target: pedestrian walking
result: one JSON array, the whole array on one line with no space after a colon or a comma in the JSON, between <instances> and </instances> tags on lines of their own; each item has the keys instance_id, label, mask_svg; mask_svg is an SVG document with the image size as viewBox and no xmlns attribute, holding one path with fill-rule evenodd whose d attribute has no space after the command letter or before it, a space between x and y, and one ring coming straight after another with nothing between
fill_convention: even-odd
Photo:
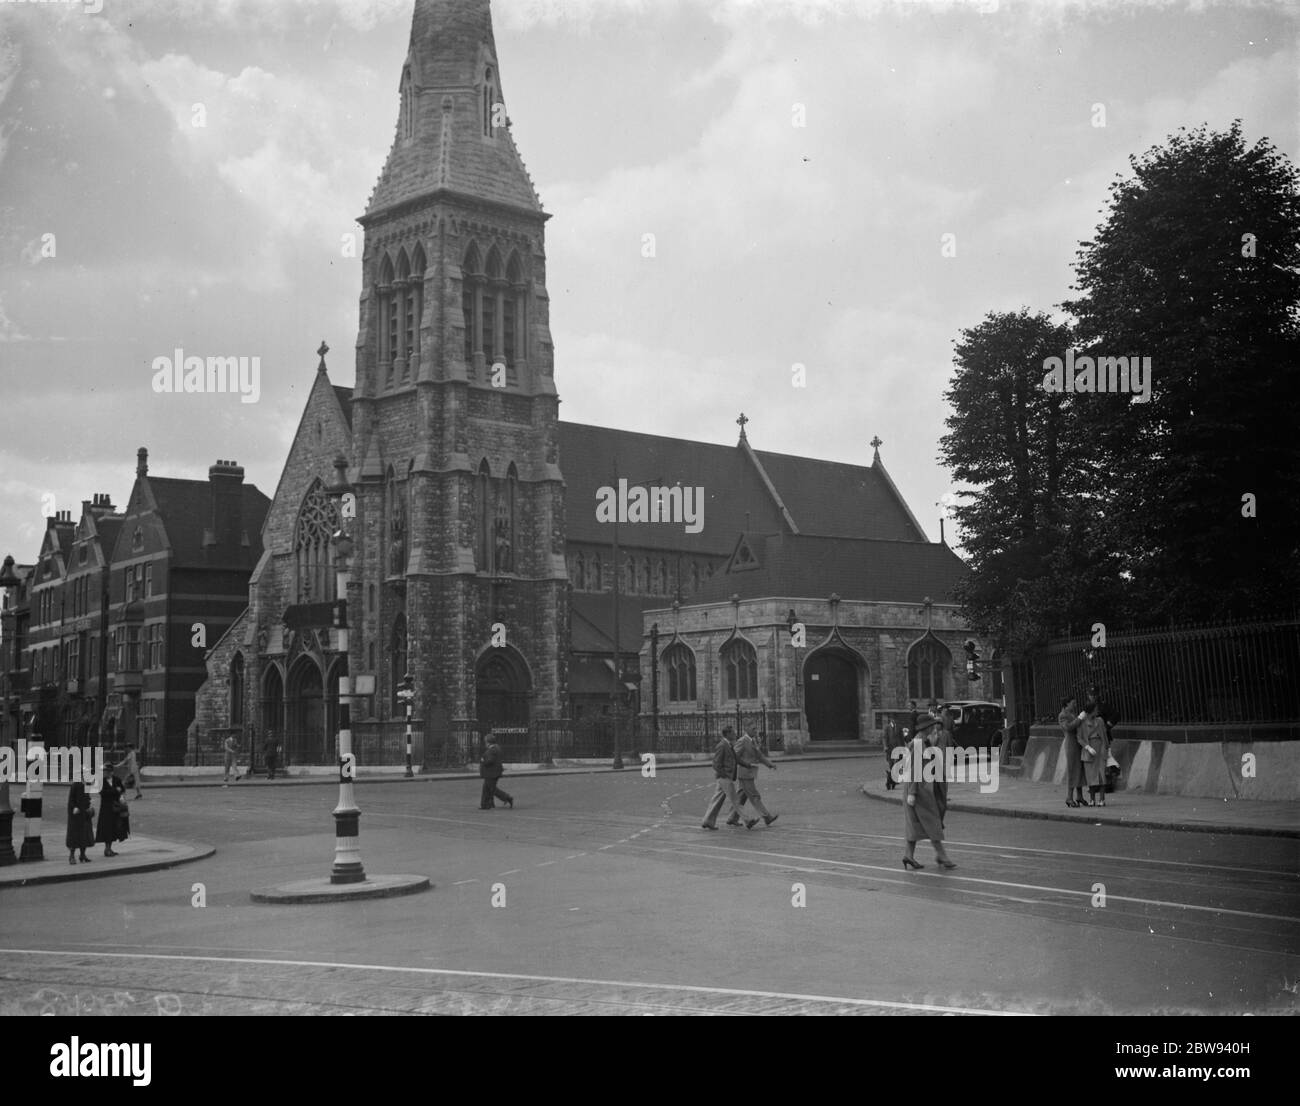
<instances>
[{"instance_id":1,"label":"pedestrian walking","mask_svg":"<svg viewBox=\"0 0 1300 1106\"><path fill-rule=\"evenodd\" d=\"M1105 772L1109 744L1105 722L1100 713L1100 707L1097 701L1089 699L1085 706L1076 737L1080 749L1083 769L1089 792L1088 806L1105 806Z\"/></svg>"},{"instance_id":2,"label":"pedestrian walking","mask_svg":"<svg viewBox=\"0 0 1300 1106\"><path fill-rule=\"evenodd\" d=\"M715 791L711 799L702 824L703 829L717 831L716 820L724 801L730 801L734 823L729 817L729 824L738 824L743 818L737 798L736 788L737 760L733 746L734 730L731 726L725 726L713 755L713 767L715 775ZM745 821L746 828L750 829L757 824L758 818Z\"/></svg>"},{"instance_id":3,"label":"pedestrian walking","mask_svg":"<svg viewBox=\"0 0 1300 1106\"><path fill-rule=\"evenodd\" d=\"M895 720L891 716L887 721L884 731L882 742L885 756L885 785L887 790L893 790L898 785L892 773L895 761L894 750L903 746L905 741Z\"/></svg>"},{"instance_id":4,"label":"pedestrian walking","mask_svg":"<svg viewBox=\"0 0 1300 1106\"><path fill-rule=\"evenodd\" d=\"M224 760L223 787L228 787L230 774L234 772L236 783L242 778L238 768L237 760L238 756L238 749L235 737L232 733L226 737L223 746Z\"/></svg>"},{"instance_id":5,"label":"pedestrian walking","mask_svg":"<svg viewBox=\"0 0 1300 1106\"><path fill-rule=\"evenodd\" d=\"M267 765L268 779L273 780L279 764L280 752L280 744L273 729L267 729L264 745L264 757Z\"/></svg>"},{"instance_id":6,"label":"pedestrian walking","mask_svg":"<svg viewBox=\"0 0 1300 1106\"><path fill-rule=\"evenodd\" d=\"M737 762L736 786L738 794L738 807L743 807L747 800L761 817L766 825L770 825L780 816L770 814L762 801L757 785L758 766L762 764L776 772L777 767L761 749L746 730L732 746ZM740 820L739 813L733 813L728 820L727 825L738 825Z\"/></svg>"},{"instance_id":7,"label":"pedestrian walking","mask_svg":"<svg viewBox=\"0 0 1300 1106\"><path fill-rule=\"evenodd\" d=\"M495 809L494 799L499 798L513 810L513 797L499 788L498 783L504 771L503 756L494 734L490 732L487 736L485 748L480 763L480 775L483 781L481 795L480 808L486 810Z\"/></svg>"},{"instance_id":8,"label":"pedestrian walking","mask_svg":"<svg viewBox=\"0 0 1300 1106\"><path fill-rule=\"evenodd\" d=\"M1084 775L1081 757L1081 748L1077 739L1077 732L1084 715L1078 712L1077 700L1073 695L1062 699L1060 712L1057 719L1064 736L1064 746L1066 765L1067 807L1076 808L1084 805L1083 789L1084 785Z\"/></svg>"},{"instance_id":9,"label":"pedestrian walking","mask_svg":"<svg viewBox=\"0 0 1300 1106\"><path fill-rule=\"evenodd\" d=\"M90 858L86 855L86 849L95 843L96 837L91 798L86 789L84 782L78 781L70 786L67 808L67 827L65 844L69 851L69 865L77 863L76 854L79 850L81 862L90 862Z\"/></svg>"},{"instance_id":10,"label":"pedestrian walking","mask_svg":"<svg viewBox=\"0 0 1300 1106\"><path fill-rule=\"evenodd\" d=\"M902 862L905 869L918 870L925 866L915 860L915 847L918 840L929 839L935 850L936 862L946 870L957 867L947 855L943 845L944 833L943 816L933 782L923 778L925 739L918 737L913 738L910 749L910 769L903 802L905 838L905 853Z\"/></svg>"},{"instance_id":11,"label":"pedestrian walking","mask_svg":"<svg viewBox=\"0 0 1300 1106\"><path fill-rule=\"evenodd\" d=\"M115 842L127 839L129 835L129 812L124 797L125 787L119 776L109 774L105 777L100 794L100 808L94 841L105 845L104 854L106 858L118 855L112 847Z\"/></svg>"},{"instance_id":12,"label":"pedestrian walking","mask_svg":"<svg viewBox=\"0 0 1300 1106\"><path fill-rule=\"evenodd\" d=\"M135 787L135 798L142 798L141 785L141 778L139 758L142 751L143 743L139 743L134 746L128 746L120 764L112 767L111 772L118 774L122 777L125 788Z\"/></svg>"}]
</instances>

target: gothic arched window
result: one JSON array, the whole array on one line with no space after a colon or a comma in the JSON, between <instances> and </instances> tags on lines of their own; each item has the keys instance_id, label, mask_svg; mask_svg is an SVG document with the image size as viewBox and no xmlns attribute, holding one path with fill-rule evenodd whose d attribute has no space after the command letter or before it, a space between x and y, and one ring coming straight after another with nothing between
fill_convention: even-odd
<instances>
[{"instance_id":1,"label":"gothic arched window","mask_svg":"<svg viewBox=\"0 0 1300 1106\"><path fill-rule=\"evenodd\" d=\"M491 570L491 483L490 472L486 459L480 464L475 484L475 504L474 508L475 530L475 562L477 570L485 572Z\"/></svg>"},{"instance_id":2,"label":"gothic arched window","mask_svg":"<svg viewBox=\"0 0 1300 1106\"><path fill-rule=\"evenodd\" d=\"M481 349L489 366L497 360L501 352L501 343L497 328L500 317L503 288L501 259L494 245L489 251L485 263L486 286L481 297Z\"/></svg>"},{"instance_id":3,"label":"gothic arched window","mask_svg":"<svg viewBox=\"0 0 1300 1106\"><path fill-rule=\"evenodd\" d=\"M380 264L376 289L378 300L379 359L382 386L390 386L393 363L398 354L397 308L394 282L395 278L392 260L385 254Z\"/></svg>"},{"instance_id":4,"label":"gothic arched window","mask_svg":"<svg viewBox=\"0 0 1300 1106\"><path fill-rule=\"evenodd\" d=\"M584 554L580 552L574 556L571 573L571 577L573 584L575 590L585 590L586 584L586 559Z\"/></svg>"},{"instance_id":5,"label":"gothic arched window","mask_svg":"<svg viewBox=\"0 0 1300 1106\"><path fill-rule=\"evenodd\" d=\"M663 662L666 678L669 702L693 702L697 699L696 688L696 666L693 652L679 641L667 647L663 655Z\"/></svg>"},{"instance_id":6,"label":"gothic arched window","mask_svg":"<svg viewBox=\"0 0 1300 1106\"><path fill-rule=\"evenodd\" d=\"M423 281L426 262L422 246L417 245L412 257L403 297L404 311L404 353L405 359L402 379L406 381L414 377L418 369L420 353L420 330L423 307Z\"/></svg>"},{"instance_id":7,"label":"gothic arched window","mask_svg":"<svg viewBox=\"0 0 1300 1106\"><path fill-rule=\"evenodd\" d=\"M397 698L397 691L401 688L403 679L408 669L408 649L406 617L399 613L395 619L390 640L390 684L392 699L392 717L405 717L405 707L401 700Z\"/></svg>"},{"instance_id":8,"label":"gothic arched window","mask_svg":"<svg viewBox=\"0 0 1300 1106\"><path fill-rule=\"evenodd\" d=\"M397 483L394 469L390 466L387 474L385 490L385 517L387 528L386 557L386 573L390 576L402 575L406 571L407 557L406 534L407 530L405 506L402 490Z\"/></svg>"},{"instance_id":9,"label":"gothic arched window","mask_svg":"<svg viewBox=\"0 0 1300 1106\"><path fill-rule=\"evenodd\" d=\"M731 700L757 698L757 659L755 650L751 644L740 638L734 638L723 647L721 653L726 697Z\"/></svg>"},{"instance_id":10,"label":"gothic arched window","mask_svg":"<svg viewBox=\"0 0 1300 1106\"><path fill-rule=\"evenodd\" d=\"M512 573L516 571L515 562L517 482L517 470L512 462L509 468L506 480L498 484L493 539L494 567L495 573Z\"/></svg>"},{"instance_id":11,"label":"gothic arched window","mask_svg":"<svg viewBox=\"0 0 1300 1106\"><path fill-rule=\"evenodd\" d=\"M478 340L481 333L479 325L479 305L482 295L481 265L477 245L471 242L462 263L462 304L464 328L464 355L467 366L472 364L474 351L478 348Z\"/></svg>"},{"instance_id":12,"label":"gothic arched window","mask_svg":"<svg viewBox=\"0 0 1300 1106\"><path fill-rule=\"evenodd\" d=\"M909 697L920 703L932 700L941 701L946 695L946 673L952 662L951 652L936 638L928 634L910 648L908 656Z\"/></svg>"},{"instance_id":13,"label":"gothic arched window","mask_svg":"<svg viewBox=\"0 0 1300 1106\"><path fill-rule=\"evenodd\" d=\"M230 665L229 678L229 725L233 727L242 727L244 722L245 698L245 666L243 657L241 653L236 653Z\"/></svg>"},{"instance_id":14,"label":"gothic arched window","mask_svg":"<svg viewBox=\"0 0 1300 1106\"><path fill-rule=\"evenodd\" d=\"M336 597L331 538L340 526L335 505L322 489L321 482L317 479L308 492L301 506L295 528L294 543L296 575L296 593L298 602L330 601Z\"/></svg>"},{"instance_id":15,"label":"gothic arched window","mask_svg":"<svg viewBox=\"0 0 1300 1106\"><path fill-rule=\"evenodd\" d=\"M657 565L656 593L662 595L668 595L670 591L669 576L669 572L666 560L660 559Z\"/></svg>"}]
</instances>

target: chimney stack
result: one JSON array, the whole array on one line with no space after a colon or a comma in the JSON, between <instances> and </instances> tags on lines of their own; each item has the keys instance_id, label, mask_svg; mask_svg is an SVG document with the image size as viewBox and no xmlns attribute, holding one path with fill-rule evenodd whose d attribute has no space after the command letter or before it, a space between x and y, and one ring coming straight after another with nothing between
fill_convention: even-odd
<instances>
[{"instance_id":1,"label":"chimney stack","mask_svg":"<svg viewBox=\"0 0 1300 1106\"><path fill-rule=\"evenodd\" d=\"M144 447L140 447L137 452L137 478L143 477L148 474L148 450Z\"/></svg>"},{"instance_id":2,"label":"chimney stack","mask_svg":"<svg viewBox=\"0 0 1300 1106\"><path fill-rule=\"evenodd\" d=\"M218 460L209 470L211 509L211 519L208 535L210 545L215 545L228 557L237 558L242 545L243 530L242 511L242 487L246 471L234 461Z\"/></svg>"}]
</instances>

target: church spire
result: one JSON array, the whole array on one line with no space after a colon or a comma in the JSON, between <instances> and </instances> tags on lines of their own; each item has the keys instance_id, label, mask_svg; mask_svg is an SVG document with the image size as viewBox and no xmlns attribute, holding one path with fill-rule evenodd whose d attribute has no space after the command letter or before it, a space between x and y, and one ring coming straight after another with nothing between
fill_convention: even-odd
<instances>
[{"instance_id":1,"label":"church spire","mask_svg":"<svg viewBox=\"0 0 1300 1106\"><path fill-rule=\"evenodd\" d=\"M501 204L540 214L541 204L510 133L495 47L489 0L415 0L410 41L398 88L400 103L395 139L386 164L368 204L366 219L408 201L444 193Z\"/></svg>"}]
</instances>

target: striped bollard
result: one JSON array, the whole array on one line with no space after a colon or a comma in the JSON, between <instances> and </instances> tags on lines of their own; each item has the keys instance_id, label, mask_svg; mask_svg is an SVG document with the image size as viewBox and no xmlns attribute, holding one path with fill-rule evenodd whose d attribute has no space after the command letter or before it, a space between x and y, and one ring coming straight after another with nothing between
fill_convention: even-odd
<instances>
[{"instance_id":1,"label":"striped bollard","mask_svg":"<svg viewBox=\"0 0 1300 1106\"><path fill-rule=\"evenodd\" d=\"M25 818L25 830L19 858L23 862L44 860L43 844L41 839L43 788L45 769L45 749L42 739L36 738L27 743L28 765L35 761L36 767L34 772L28 767L27 787L21 798L21 811Z\"/></svg>"},{"instance_id":2,"label":"striped bollard","mask_svg":"<svg viewBox=\"0 0 1300 1106\"><path fill-rule=\"evenodd\" d=\"M362 883L366 878L361 859L359 843L359 810L355 803L353 789L356 761L353 751L350 725L351 677L344 673L339 680L339 775L340 789L338 803L333 812L336 825L336 851L330 878L332 884ZM347 602L345 598L337 601L338 650L346 670L348 655ZM338 558L341 567L337 575L338 595L346 597L351 574L346 570L347 558L345 553Z\"/></svg>"}]
</instances>

